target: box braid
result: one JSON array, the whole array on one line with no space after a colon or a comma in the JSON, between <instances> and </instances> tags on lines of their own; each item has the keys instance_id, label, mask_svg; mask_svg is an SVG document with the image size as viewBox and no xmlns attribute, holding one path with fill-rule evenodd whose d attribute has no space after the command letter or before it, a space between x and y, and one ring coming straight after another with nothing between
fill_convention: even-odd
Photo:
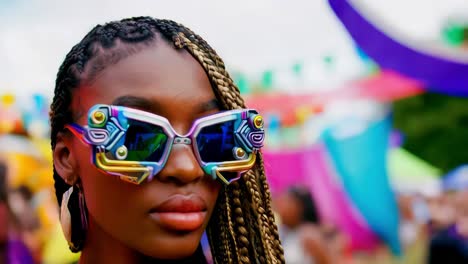
<instances>
[{"instance_id":1,"label":"box braid","mask_svg":"<svg viewBox=\"0 0 468 264\"><path fill-rule=\"evenodd\" d=\"M57 74L55 91L50 113L51 131L51 145L54 150L58 133L63 130L64 125L73 121L73 114L70 109L73 89L77 88L84 83L91 81L100 71L124 58L129 56L150 45L154 44L159 36L165 41L173 44L176 49L185 49L201 64L208 76L215 94L224 109L234 109L245 108L245 104L238 89L229 75L222 60L212 48L201 37L182 25L169 20L161 20L148 17L135 17L96 26L68 53ZM283 252L279 239L278 233L270 203L271 199L265 175L261 153L258 153L258 163L238 181L222 189L219 196L216 208L211 218L207 230L215 263L284 263ZM59 176L54 167L54 176L56 193L59 205L63 194L70 186ZM73 243L80 251L83 245L79 243ZM72 209L78 210L78 206L71 205Z\"/></svg>"}]
</instances>

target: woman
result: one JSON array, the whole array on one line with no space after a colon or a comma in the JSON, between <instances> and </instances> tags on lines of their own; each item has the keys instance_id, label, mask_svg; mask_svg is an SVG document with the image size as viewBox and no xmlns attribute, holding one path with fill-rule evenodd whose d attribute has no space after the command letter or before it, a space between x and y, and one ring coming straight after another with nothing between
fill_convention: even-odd
<instances>
[{"instance_id":1,"label":"woman","mask_svg":"<svg viewBox=\"0 0 468 264\"><path fill-rule=\"evenodd\" d=\"M81 251L80 263L205 263L205 259L199 242L206 228L214 263L283 263L282 249L270 204L270 195L259 150L263 141L263 119L253 110L244 110L245 104L219 56L201 37L176 22L145 17L137 17L96 26L68 54L58 72L50 117L56 193L61 207L61 224L72 251Z\"/></svg>"},{"instance_id":2,"label":"woman","mask_svg":"<svg viewBox=\"0 0 468 264\"><path fill-rule=\"evenodd\" d=\"M2 160L0 160L0 263L19 264L31 264L35 263L32 253L25 243L25 231L18 218L11 209L8 193L7 164Z\"/></svg>"},{"instance_id":3,"label":"woman","mask_svg":"<svg viewBox=\"0 0 468 264\"><path fill-rule=\"evenodd\" d=\"M304 188L294 186L289 189L274 199L275 209L281 221L281 236L284 248L284 255L287 263L295 264L308 264L313 263L318 264L341 263L343 261L335 261L339 257L332 254L340 255L332 250L340 248L337 229L331 225L321 224L315 202L309 191Z\"/></svg>"},{"instance_id":4,"label":"woman","mask_svg":"<svg viewBox=\"0 0 468 264\"><path fill-rule=\"evenodd\" d=\"M6 262L7 256L8 229L9 211L7 197L8 192L7 185L6 165L0 158L0 263Z\"/></svg>"}]
</instances>

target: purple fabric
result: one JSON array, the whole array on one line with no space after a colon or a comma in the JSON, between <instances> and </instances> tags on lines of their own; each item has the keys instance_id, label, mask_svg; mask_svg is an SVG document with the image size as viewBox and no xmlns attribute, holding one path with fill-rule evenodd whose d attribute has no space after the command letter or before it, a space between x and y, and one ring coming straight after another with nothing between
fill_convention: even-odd
<instances>
[{"instance_id":1,"label":"purple fabric","mask_svg":"<svg viewBox=\"0 0 468 264\"><path fill-rule=\"evenodd\" d=\"M29 250L24 243L20 240L14 239L10 239L10 240L7 245L7 259L8 259L7 263L10 264L33 264L34 262L33 258L30 251Z\"/></svg>"},{"instance_id":2,"label":"purple fabric","mask_svg":"<svg viewBox=\"0 0 468 264\"><path fill-rule=\"evenodd\" d=\"M303 162L305 164L306 178L305 184L309 187L313 196L317 203L321 218L327 222L334 223L341 230L348 235L351 241L351 248L354 250L372 250L376 248L380 240L370 227L358 209L347 194L337 174L324 146L319 144L304 153Z\"/></svg>"},{"instance_id":3,"label":"purple fabric","mask_svg":"<svg viewBox=\"0 0 468 264\"><path fill-rule=\"evenodd\" d=\"M367 20L346 0L329 0L330 6L347 30L358 46L370 57L383 68L394 70L407 76L423 82L428 90L441 93L460 96L468 96L468 63L459 62L440 56L432 55L405 45L393 39L373 25Z\"/></svg>"}]
</instances>

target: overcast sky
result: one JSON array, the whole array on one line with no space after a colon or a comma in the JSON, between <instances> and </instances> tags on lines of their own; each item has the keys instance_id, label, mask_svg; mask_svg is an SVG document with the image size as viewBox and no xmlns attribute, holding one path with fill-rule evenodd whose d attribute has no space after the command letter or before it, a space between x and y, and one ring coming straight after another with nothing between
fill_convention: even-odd
<instances>
[{"instance_id":1,"label":"overcast sky","mask_svg":"<svg viewBox=\"0 0 468 264\"><path fill-rule=\"evenodd\" d=\"M130 16L149 15L160 18L169 18L185 24L206 39L218 52L226 62L229 68L243 71L252 75L270 68L281 70L298 61L302 61L309 65L320 64L323 56L333 54L341 62L340 71L345 78L352 76L357 65L352 44L348 36L329 8L325 0L239 0L233 1L211 0L184 1L136 0L128 1L106 0L85 0L71 1L49 0L0 0L0 92L13 91L18 94L25 94L36 91L48 94L52 92L57 70L65 55L95 24ZM440 27L447 16L455 13L468 14L468 0L354 0L365 8L366 12L404 36L423 41L433 41L438 39ZM329 78L312 66L309 79L313 81L325 81Z\"/></svg>"}]
</instances>

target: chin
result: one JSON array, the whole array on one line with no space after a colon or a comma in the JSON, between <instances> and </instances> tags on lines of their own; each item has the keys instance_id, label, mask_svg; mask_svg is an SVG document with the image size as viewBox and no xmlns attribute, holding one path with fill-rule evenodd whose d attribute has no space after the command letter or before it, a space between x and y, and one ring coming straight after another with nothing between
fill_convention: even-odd
<instances>
[{"instance_id":1,"label":"chin","mask_svg":"<svg viewBox=\"0 0 468 264\"><path fill-rule=\"evenodd\" d=\"M186 259L191 257L195 254L197 247L193 247L195 248L192 250L173 250L169 252L152 252L154 253L148 256L152 258L152 259L169 260L177 260Z\"/></svg>"},{"instance_id":2,"label":"chin","mask_svg":"<svg viewBox=\"0 0 468 264\"><path fill-rule=\"evenodd\" d=\"M160 259L166 259L171 260L188 258L194 255L197 249L200 244L201 236L193 234L187 236L181 235L180 237L170 238L165 238L158 241L158 243L154 243L151 247L145 247L141 252L146 255L153 258Z\"/></svg>"}]
</instances>

